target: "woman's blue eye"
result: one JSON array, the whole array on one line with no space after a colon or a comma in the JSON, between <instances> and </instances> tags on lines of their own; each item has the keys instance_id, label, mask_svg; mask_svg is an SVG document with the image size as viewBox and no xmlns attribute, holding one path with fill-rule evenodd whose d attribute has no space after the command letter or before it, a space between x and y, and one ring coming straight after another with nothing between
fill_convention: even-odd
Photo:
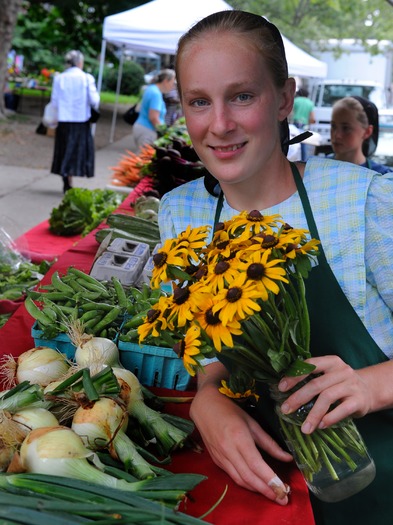
<instances>
[{"instance_id":1,"label":"woman's blue eye","mask_svg":"<svg viewBox=\"0 0 393 525\"><path fill-rule=\"evenodd\" d=\"M207 105L207 101L202 99L196 99L198 100L193 100L190 105L193 106L198 107L202 107L206 105Z\"/></svg>"},{"instance_id":2,"label":"woman's blue eye","mask_svg":"<svg viewBox=\"0 0 393 525\"><path fill-rule=\"evenodd\" d=\"M242 102L243 101L247 101L251 99L251 95L244 93L241 94L236 97Z\"/></svg>"}]
</instances>

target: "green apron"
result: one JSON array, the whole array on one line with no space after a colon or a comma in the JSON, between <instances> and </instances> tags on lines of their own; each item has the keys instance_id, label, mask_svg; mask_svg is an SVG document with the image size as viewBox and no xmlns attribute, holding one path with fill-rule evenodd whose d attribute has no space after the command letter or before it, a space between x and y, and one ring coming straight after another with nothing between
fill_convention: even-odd
<instances>
[{"instance_id":1,"label":"green apron","mask_svg":"<svg viewBox=\"0 0 393 525\"><path fill-rule=\"evenodd\" d=\"M338 355L355 370L389 360L372 338L345 295L335 277L326 259L322 246L320 244L319 264L313 268L305 282L307 302L309 310L311 329L311 352L313 356ZM338 503L328 503L322 502L310 494L317 525L393 525L393 410L386 410L371 414L356 420L356 424L376 465L377 472L375 480L366 488L353 497ZM277 439L282 442L275 417L272 403L268 398L267 387L263 387L262 395L253 415L267 424L268 428ZM318 233L304 184L296 166L291 164L293 174L307 220L310 233L313 238L319 239ZM217 223L222 207L222 202L217 204L216 217Z\"/></svg>"}]
</instances>

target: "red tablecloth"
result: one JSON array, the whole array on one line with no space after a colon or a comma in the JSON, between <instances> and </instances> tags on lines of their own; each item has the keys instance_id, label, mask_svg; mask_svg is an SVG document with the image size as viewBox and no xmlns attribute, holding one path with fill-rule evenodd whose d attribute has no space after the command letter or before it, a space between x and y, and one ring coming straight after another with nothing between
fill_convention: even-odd
<instances>
[{"instance_id":1,"label":"red tablecloth","mask_svg":"<svg viewBox=\"0 0 393 525\"><path fill-rule=\"evenodd\" d=\"M173 462L168 468L175 472L199 473L208 477L193 492L182 510L193 516L201 516L216 503L227 487L227 492L223 500L215 510L205 518L206 522L218 525L315 525L306 487L303 478L294 464L275 463L275 469L280 477L291 486L290 503L285 507L280 506L255 493L250 492L235 485L227 475L213 463L206 451L199 453L189 450L180 450L173 455ZM34 346L30 331L34 321L22 304L0 331L0 353L16 356ZM57 269L62 275L72 265L84 271L89 272L98 247L93 232L62 254L42 282L49 282L51 273ZM187 418L189 405L169 403L166 410ZM165 395L185 395L183 392L165 390ZM125 211L129 209L125 201L121 208Z\"/></svg>"},{"instance_id":2,"label":"red tablecloth","mask_svg":"<svg viewBox=\"0 0 393 525\"><path fill-rule=\"evenodd\" d=\"M77 243L81 237L80 235L71 236L67 237L56 235L50 232L49 227L49 222L47 219L18 238L17 243L23 255L36 264L44 260L51 261L58 257Z\"/></svg>"}]
</instances>

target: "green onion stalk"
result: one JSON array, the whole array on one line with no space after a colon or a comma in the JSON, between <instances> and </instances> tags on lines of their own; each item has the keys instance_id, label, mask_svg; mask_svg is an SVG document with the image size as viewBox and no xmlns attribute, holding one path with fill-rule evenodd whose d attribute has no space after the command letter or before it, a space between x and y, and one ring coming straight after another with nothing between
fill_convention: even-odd
<instances>
[{"instance_id":1,"label":"green onion stalk","mask_svg":"<svg viewBox=\"0 0 393 525\"><path fill-rule=\"evenodd\" d=\"M23 473L19 474L0 475L0 519L25 525L63 525L98 522L108 525L130 524L169 525L202 525L206 522L170 508L159 502L143 497L137 492L130 492L101 486L94 483L52 475Z\"/></svg>"},{"instance_id":2,"label":"green onion stalk","mask_svg":"<svg viewBox=\"0 0 393 525\"><path fill-rule=\"evenodd\" d=\"M192 489L205 478L196 474L168 474L168 476L159 476L153 479L147 479L130 482L106 473L104 465L99 459L97 454L85 447L80 437L70 428L61 426L38 428L31 431L22 443L20 450L21 467L27 472L39 474L52 475L75 479L103 486L107 488L116 489L128 492L137 492L140 496L163 502L168 506L177 507L184 498L187 492Z\"/></svg>"},{"instance_id":3,"label":"green onion stalk","mask_svg":"<svg viewBox=\"0 0 393 525\"><path fill-rule=\"evenodd\" d=\"M136 419L143 430L148 439L155 439L159 448L163 455L167 455L174 450L183 446L189 436L189 432L182 429L168 421L157 411L147 406L144 401L143 392L139 380L132 372L122 368L114 368L113 370L121 386L121 391L120 396L125 404L129 415Z\"/></svg>"},{"instance_id":4,"label":"green onion stalk","mask_svg":"<svg viewBox=\"0 0 393 525\"><path fill-rule=\"evenodd\" d=\"M112 457L121 461L124 465L126 471L130 472L139 479L145 479L155 477L156 473L154 467L147 462L138 451L137 447L129 437L125 433L128 423L128 413L113 399L103 397L91 404L79 407L75 413L73 418L71 427L81 438L84 444L88 449L96 451L100 450L107 449Z\"/></svg>"}]
</instances>

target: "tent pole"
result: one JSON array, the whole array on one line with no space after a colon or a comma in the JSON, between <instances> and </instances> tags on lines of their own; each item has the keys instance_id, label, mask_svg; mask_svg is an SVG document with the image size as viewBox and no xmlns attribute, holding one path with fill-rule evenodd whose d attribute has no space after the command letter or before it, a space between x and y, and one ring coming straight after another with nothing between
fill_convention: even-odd
<instances>
[{"instance_id":1,"label":"tent pole","mask_svg":"<svg viewBox=\"0 0 393 525\"><path fill-rule=\"evenodd\" d=\"M124 50L125 46L122 46L121 51L119 63L119 68L117 81L116 92L115 102L113 114L112 118L112 122L109 142L112 143L114 138L115 127L116 123L117 115L118 100L119 96L122 77L123 66L124 60Z\"/></svg>"},{"instance_id":2,"label":"tent pole","mask_svg":"<svg viewBox=\"0 0 393 525\"><path fill-rule=\"evenodd\" d=\"M97 83L97 90L100 95L101 92L102 82L104 66L105 61L106 45L106 41L104 38L102 41L100 58L100 62L98 78ZM91 126L92 136L93 134L94 137L96 128L96 123Z\"/></svg>"}]
</instances>

